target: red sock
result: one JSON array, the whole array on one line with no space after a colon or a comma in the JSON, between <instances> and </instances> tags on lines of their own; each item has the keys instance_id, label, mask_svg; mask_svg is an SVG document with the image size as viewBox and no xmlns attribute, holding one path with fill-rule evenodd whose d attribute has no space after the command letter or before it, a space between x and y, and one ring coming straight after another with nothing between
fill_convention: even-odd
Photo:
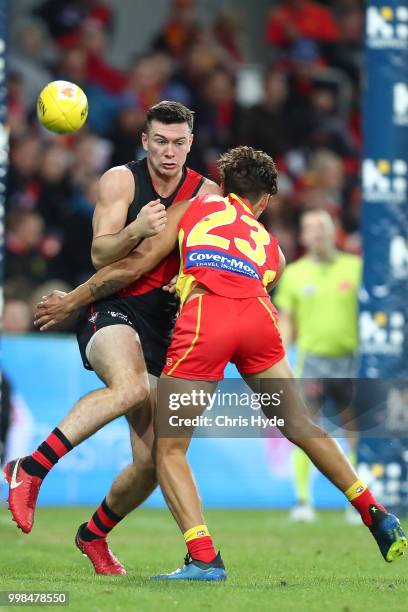
<instances>
[{"instance_id":1,"label":"red sock","mask_svg":"<svg viewBox=\"0 0 408 612\"><path fill-rule=\"evenodd\" d=\"M185 542L189 553L193 559L207 563L211 562L216 556L216 552L214 548L211 536L206 525L202 524L189 529L189 530L184 533Z\"/></svg>"},{"instance_id":2,"label":"red sock","mask_svg":"<svg viewBox=\"0 0 408 612\"><path fill-rule=\"evenodd\" d=\"M371 526L372 522L372 517L369 511L370 507L374 505L382 510L386 511L384 507L376 501L371 492L368 488L365 491L351 501L351 503L357 510L360 513L362 520L366 526Z\"/></svg>"},{"instance_id":3,"label":"red sock","mask_svg":"<svg viewBox=\"0 0 408 612\"><path fill-rule=\"evenodd\" d=\"M37 449L32 455L24 459L22 463L22 466L29 474L44 478L59 460L74 447L61 431L57 427L53 431Z\"/></svg>"},{"instance_id":4,"label":"red sock","mask_svg":"<svg viewBox=\"0 0 408 612\"><path fill-rule=\"evenodd\" d=\"M108 506L105 498L91 518L84 529L82 535L84 540L92 540L98 538L107 538L108 533L124 518L114 513Z\"/></svg>"},{"instance_id":5,"label":"red sock","mask_svg":"<svg viewBox=\"0 0 408 612\"><path fill-rule=\"evenodd\" d=\"M211 536L203 536L205 537L196 538L186 543L188 551L193 559L208 563L212 561L216 557L216 552L214 548Z\"/></svg>"}]
</instances>

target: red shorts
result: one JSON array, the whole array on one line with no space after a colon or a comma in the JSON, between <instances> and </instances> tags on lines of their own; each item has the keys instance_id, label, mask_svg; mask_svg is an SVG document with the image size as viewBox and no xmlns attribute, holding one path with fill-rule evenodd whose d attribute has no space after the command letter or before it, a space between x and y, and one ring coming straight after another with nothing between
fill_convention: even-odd
<instances>
[{"instance_id":1,"label":"red shorts","mask_svg":"<svg viewBox=\"0 0 408 612\"><path fill-rule=\"evenodd\" d=\"M223 378L224 370L228 362L233 362L241 374L250 374L260 372L270 367L282 359L285 353L277 325L277 312L268 297L255 297L239 299L223 297L215 294L204 294L189 301L183 308L177 321L163 372L172 377L201 380L219 380Z\"/></svg>"}]
</instances>

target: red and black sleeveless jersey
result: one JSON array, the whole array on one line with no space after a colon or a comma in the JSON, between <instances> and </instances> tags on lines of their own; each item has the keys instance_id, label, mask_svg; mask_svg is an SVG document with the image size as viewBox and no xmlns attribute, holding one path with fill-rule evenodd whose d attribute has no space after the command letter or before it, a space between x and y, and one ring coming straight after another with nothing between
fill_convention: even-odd
<instances>
[{"instance_id":1,"label":"red and black sleeveless jersey","mask_svg":"<svg viewBox=\"0 0 408 612\"><path fill-rule=\"evenodd\" d=\"M133 201L129 207L126 225L135 220L142 207L151 201L159 198L166 208L180 201L190 199L196 195L205 180L202 175L185 166L180 181L175 190L168 198L162 198L155 192L147 165L147 159L126 163L127 168L133 173L135 180L135 193ZM152 270L118 293L119 297L126 297L146 294L155 289L159 289L178 273L179 265L179 259L178 248L173 253L161 262ZM163 291L165 298L172 302L175 298Z\"/></svg>"}]
</instances>

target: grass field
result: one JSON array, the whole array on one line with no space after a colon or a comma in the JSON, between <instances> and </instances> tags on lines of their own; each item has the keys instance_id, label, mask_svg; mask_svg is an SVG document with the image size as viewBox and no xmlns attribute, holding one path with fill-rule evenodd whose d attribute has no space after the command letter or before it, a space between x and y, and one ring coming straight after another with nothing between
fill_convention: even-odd
<instances>
[{"instance_id":1,"label":"grass field","mask_svg":"<svg viewBox=\"0 0 408 612\"><path fill-rule=\"evenodd\" d=\"M111 538L111 547L128 569L128 576L107 578L96 576L90 564L73 545L73 538L79 523L87 519L91 512L89 508L42 508L38 509L34 531L29 535L23 535L10 520L7 511L3 506L0 510L0 590L68 591L70 595L69 610L94 611L134 610L138 611L197 610L202 609L233 612L250 610L351 612L404 611L408 609L408 559L404 558L393 564L386 564L382 559L370 534L364 527L347 525L341 513L321 513L321 520L314 525L300 526L289 523L284 513L264 511L237 511L215 510L207 512L207 519L216 544L220 546L229 575L228 582L219 584L149 583L149 576L158 572L174 570L182 561L184 550L182 539L167 512L159 510L140 510L118 526Z\"/></svg>"}]
</instances>

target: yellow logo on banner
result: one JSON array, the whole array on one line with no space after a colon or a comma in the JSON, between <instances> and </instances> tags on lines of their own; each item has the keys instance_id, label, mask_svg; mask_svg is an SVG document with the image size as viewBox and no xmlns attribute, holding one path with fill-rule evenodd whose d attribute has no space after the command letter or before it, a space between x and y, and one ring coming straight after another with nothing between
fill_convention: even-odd
<instances>
[{"instance_id":1,"label":"yellow logo on banner","mask_svg":"<svg viewBox=\"0 0 408 612\"><path fill-rule=\"evenodd\" d=\"M388 6L385 6L380 9L380 11L382 16L385 20L389 21L393 19L394 15L393 9L392 8Z\"/></svg>"},{"instance_id":2,"label":"yellow logo on banner","mask_svg":"<svg viewBox=\"0 0 408 612\"><path fill-rule=\"evenodd\" d=\"M403 204L406 200L408 189L408 163L403 159L387 159L383 158L378 160L368 158L363 160L362 167L362 177L363 193L364 199L368 202L384 201L395 204Z\"/></svg>"},{"instance_id":3,"label":"yellow logo on banner","mask_svg":"<svg viewBox=\"0 0 408 612\"><path fill-rule=\"evenodd\" d=\"M383 49L405 49L408 41L408 7L401 5L394 7L386 5L381 7L369 6L367 10L366 30L367 36L367 43L370 48Z\"/></svg>"},{"instance_id":4,"label":"yellow logo on banner","mask_svg":"<svg viewBox=\"0 0 408 612\"><path fill-rule=\"evenodd\" d=\"M379 170L382 174L389 174L390 170L390 162L387 160L382 159L384 160L380 160L377 162L377 166Z\"/></svg>"},{"instance_id":5,"label":"yellow logo on banner","mask_svg":"<svg viewBox=\"0 0 408 612\"><path fill-rule=\"evenodd\" d=\"M385 326L387 322L387 317L386 313L382 312L378 312L374 314L374 319L377 325L381 327Z\"/></svg>"}]
</instances>

